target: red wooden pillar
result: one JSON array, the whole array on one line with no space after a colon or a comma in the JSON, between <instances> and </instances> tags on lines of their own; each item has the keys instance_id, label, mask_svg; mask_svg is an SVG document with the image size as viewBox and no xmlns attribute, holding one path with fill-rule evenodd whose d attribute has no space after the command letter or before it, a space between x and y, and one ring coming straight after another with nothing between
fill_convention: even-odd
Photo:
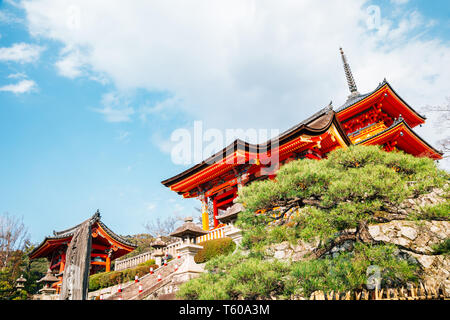
<instances>
[{"instance_id":1,"label":"red wooden pillar","mask_svg":"<svg viewBox=\"0 0 450 320\"><path fill-rule=\"evenodd\" d=\"M106 257L106 261L105 270L106 272L110 272L111 264L110 256L109 255Z\"/></svg>"},{"instance_id":2,"label":"red wooden pillar","mask_svg":"<svg viewBox=\"0 0 450 320\"><path fill-rule=\"evenodd\" d=\"M59 273L62 273L64 271L66 259L66 254L64 253L66 252L62 253L61 257L61 261L60 266Z\"/></svg>"}]
</instances>

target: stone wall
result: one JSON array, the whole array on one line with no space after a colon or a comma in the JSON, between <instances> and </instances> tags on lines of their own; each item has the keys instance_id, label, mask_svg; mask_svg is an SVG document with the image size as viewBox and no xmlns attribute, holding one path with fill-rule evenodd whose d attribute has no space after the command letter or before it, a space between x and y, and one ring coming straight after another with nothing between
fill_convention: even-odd
<instances>
[{"instance_id":1,"label":"stone wall","mask_svg":"<svg viewBox=\"0 0 450 320\"><path fill-rule=\"evenodd\" d=\"M450 222L446 221L392 221L388 223L378 224L369 226L369 232L375 240L398 245L400 249L398 252L399 256L419 264L423 271L423 277L422 282L427 286L431 286L435 287L441 284L445 286L446 292L450 294L450 257L447 255L434 255L432 246L441 242L450 237ZM286 261L299 261L303 259L318 246L318 242L312 243L307 243L300 240L295 244L284 242L267 246L265 253L269 259L278 259ZM332 249L329 254L334 255L341 251L351 251L353 248L353 241L347 241L342 244Z\"/></svg>"}]
</instances>

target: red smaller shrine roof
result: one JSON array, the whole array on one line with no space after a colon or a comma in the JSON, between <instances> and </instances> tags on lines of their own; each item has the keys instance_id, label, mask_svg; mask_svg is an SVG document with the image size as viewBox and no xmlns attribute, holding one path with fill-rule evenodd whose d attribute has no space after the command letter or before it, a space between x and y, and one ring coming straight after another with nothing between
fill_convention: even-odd
<instances>
[{"instance_id":1,"label":"red smaller shrine roof","mask_svg":"<svg viewBox=\"0 0 450 320\"><path fill-rule=\"evenodd\" d=\"M399 96L386 79L384 79L373 91L365 94L360 94L347 100L342 106L337 109L339 120L342 121L361 111L360 105L366 102L380 96L380 94L389 93L397 103L392 108L388 108L391 114L394 118L398 118L400 114L401 114L410 127L415 127L416 125L424 123L426 117L420 114L415 110Z\"/></svg>"},{"instance_id":2,"label":"red smaller shrine roof","mask_svg":"<svg viewBox=\"0 0 450 320\"><path fill-rule=\"evenodd\" d=\"M77 229L81 224L62 231L53 231L53 236L49 236L45 237L41 244L34 249L29 255L30 259L34 259L47 256L46 255L50 252L63 244L67 244L71 241L72 237ZM115 233L104 224L100 219L101 217L98 209L97 212L89 219L92 225L96 224L112 239L118 244L122 247L130 251L137 247L136 245L130 242L121 236L120 236Z\"/></svg>"},{"instance_id":3,"label":"red smaller shrine roof","mask_svg":"<svg viewBox=\"0 0 450 320\"><path fill-rule=\"evenodd\" d=\"M399 118L389 127L373 136L356 143L356 145L363 144L363 145L382 144L395 138L397 141L399 148L404 151L415 156L426 156L436 160L442 159L443 152L439 151L430 145L416 133L412 129L405 121L403 118Z\"/></svg>"}]
</instances>

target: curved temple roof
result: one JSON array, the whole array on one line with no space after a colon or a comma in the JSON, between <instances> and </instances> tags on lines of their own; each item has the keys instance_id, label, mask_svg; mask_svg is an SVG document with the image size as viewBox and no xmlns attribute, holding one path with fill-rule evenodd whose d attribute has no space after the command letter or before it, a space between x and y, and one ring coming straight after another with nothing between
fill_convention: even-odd
<instances>
[{"instance_id":1,"label":"curved temple roof","mask_svg":"<svg viewBox=\"0 0 450 320\"><path fill-rule=\"evenodd\" d=\"M418 144L414 147L425 152L420 152L403 142L402 145L406 150L410 150L412 154L419 155L425 154L434 159L441 159L441 153L432 147L410 129L425 122L426 117L418 113L399 96L385 78L373 91L365 94L360 94L355 90L344 104L338 108L336 112L332 110L331 104L278 136L262 144L252 144L238 139L216 154L186 170L160 183L183 195L188 191L198 187L202 183L230 170L234 163L225 165L223 159L227 158L233 160L230 156L245 156L245 163L251 163L249 159L264 159L264 155L269 153L273 145L279 149L292 150L291 144L296 142L296 138L303 135L315 137L322 135L334 124L335 134L339 136L341 146L353 144L340 123L347 121L373 107L381 108L391 117L395 119L401 118L410 138L409 142ZM391 127L363 141L357 143L371 144L379 135L392 129L394 123ZM407 141L402 137L401 141Z\"/></svg>"},{"instance_id":2,"label":"curved temple roof","mask_svg":"<svg viewBox=\"0 0 450 320\"><path fill-rule=\"evenodd\" d=\"M404 120L412 119L408 121L410 125L414 122L412 126L423 123L426 117L420 114L415 110L400 97L385 78L374 90L368 93L364 94L360 94L347 100L343 105L339 107L336 111L338 114L341 121L342 121L341 116L344 114L349 112L352 107L355 107L361 103L364 103L366 99L379 95L386 91L392 93L393 96L399 101L401 106L403 106L403 112L400 111L404 118L408 117L409 118ZM393 116L398 117L398 114Z\"/></svg>"},{"instance_id":3,"label":"curved temple roof","mask_svg":"<svg viewBox=\"0 0 450 320\"><path fill-rule=\"evenodd\" d=\"M60 245L63 240L67 240L69 243L76 230L81 224L62 231L53 231L53 236L48 236L42 241L40 245L35 248L29 255L30 259L34 259L40 257L42 252L48 247L55 245ZM119 243L125 247L132 249L138 247L121 236L115 233L104 224L101 220L100 212L98 210L92 217L88 219L92 225L96 223L104 230L106 234Z\"/></svg>"},{"instance_id":4,"label":"curved temple roof","mask_svg":"<svg viewBox=\"0 0 450 320\"><path fill-rule=\"evenodd\" d=\"M324 133L334 124L339 133L346 144L350 145L351 143L341 126L337 118L336 114L332 109L331 104L310 117L282 133L278 136L262 144L253 144L237 139L232 143L220 151L198 164L186 170L175 176L160 182L165 186L170 187L179 182L199 172L213 164L219 162L227 156L239 151L252 153L258 155L265 154L272 149L272 146L281 146L294 139L302 135L318 136Z\"/></svg>"},{"instance_id":5,"label":"curved temple roof","mask_svg":"<svg viewBox=\"0 0 450 320\"><path fill-rule=\"evenodd\" d=\"M403 147L402 149L407 149L408 153L410 153L416 156L420 156L425 155L433 159L437 160L442 159L443 153L437 150L429 144L416 133L415 133L404 119L400 117L389 127L373 136L358 142L356 145L362 144L363 145L377 144L384 139L385 140L391 135L397 134L401 134L403 138L399 139ZM409 143L405 139L414 139L417 143L413 144ZM404 144L401 139L405 140Z\"/></svg>"}]
</instances>

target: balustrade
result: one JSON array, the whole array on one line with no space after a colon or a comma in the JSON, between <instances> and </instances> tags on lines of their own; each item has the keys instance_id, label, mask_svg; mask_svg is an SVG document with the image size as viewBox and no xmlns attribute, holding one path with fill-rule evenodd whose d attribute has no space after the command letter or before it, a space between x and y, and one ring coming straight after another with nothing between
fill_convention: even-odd
<instances>
[{"instance_id":1,"label":"balustrade","mask_svg":"<svg viewBox=\"0 0 450 320\"><path fill-rule=\"evenodd\" d=\"M145 252L136 256L121 260L116 260L114 270L119 271L126 269L133 268L137 267L139 264L155 258L153 255L153 251ZM225 233L229 228L229 226L225 226L223 227L211 230L205 235L196 238L196 243L225 237ZM163 252L168 253L170 256L175 257L178 255L177 248L183 244L182 240L170 243L163 249Z\"/></svg>"}]
</instances>

